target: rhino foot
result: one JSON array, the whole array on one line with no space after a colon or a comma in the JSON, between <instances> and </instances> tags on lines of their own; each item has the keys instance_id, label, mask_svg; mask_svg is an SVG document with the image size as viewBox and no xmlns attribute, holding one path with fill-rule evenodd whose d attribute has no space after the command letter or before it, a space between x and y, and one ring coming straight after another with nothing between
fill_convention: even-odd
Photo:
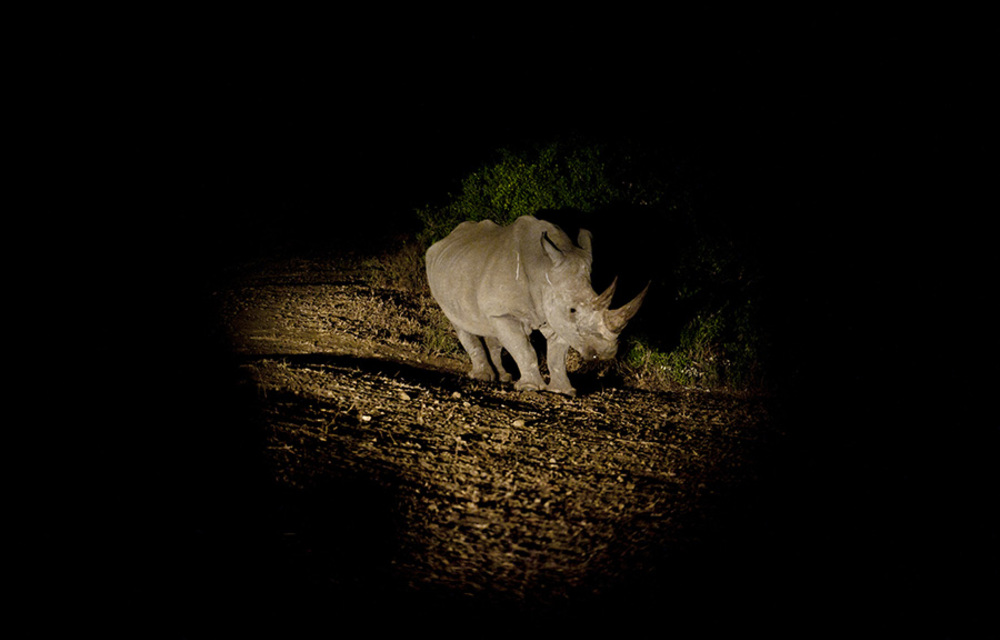
<instances>
[{"instance_id":1,"label":"rhino foot","mask_svg":"<svg viewBox=\"0 0 1000 640\"><path fill-rule=\"evenodd\" d=\"M515 390L522 391L540 391L545 390L545 384L529 380L519 379L514 385Z\"/></svg>"},{"instance_id":2,"label":"rhino foot","mask_svg":"<svg viewBox=\"0 0 1000 640\"><path fill-rule=\"evenodd\" d=\"M575 398L577 393L576 389L571 386L561 387L557 387L550 385L546 388L547 391Z\"/></svg>"},{"instance_id":3,"label":"rhino foot","mask_svg":"<svg viewBox=\"0 0 1000 640\"><path fill-rule=\"evenodd\" d=\"M470 371L468 375L471 379L489 382L495 380L496 378L495 374L491 370L485 369L474 369Z\"/></svg>"}]
</instances>

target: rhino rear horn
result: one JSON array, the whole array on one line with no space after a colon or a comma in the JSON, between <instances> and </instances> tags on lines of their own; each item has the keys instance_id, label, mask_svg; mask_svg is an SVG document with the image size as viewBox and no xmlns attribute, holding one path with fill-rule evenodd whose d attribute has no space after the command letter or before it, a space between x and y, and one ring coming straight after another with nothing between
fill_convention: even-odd
<instances>
[{"instance_id":1,"label":"rhino rear horn","mask_svg":"<svg viewBox=\"0 0 1000 640\"><path fill-rule=\"evenodd\" d=\"M628 303L617 309L611 310L609 309L604 312L604 318L607 328L614 333L620 333L625 327L629 321L637 312L641 306L646 295L649 289L650 283L634 298Z\"/></svg>"},{"instance_id":2,"label":"rhino rear horn","mask_svg":"<svg viewBox=\"0 0 1000 640\"><path fill-rule=\"evenodd\" d=\"M616 289L617 281L617 275L606 290L598 296L596 298L594 303L597 308L605 310L609 309L614 294Z\"/></svg>"}]
</instances>

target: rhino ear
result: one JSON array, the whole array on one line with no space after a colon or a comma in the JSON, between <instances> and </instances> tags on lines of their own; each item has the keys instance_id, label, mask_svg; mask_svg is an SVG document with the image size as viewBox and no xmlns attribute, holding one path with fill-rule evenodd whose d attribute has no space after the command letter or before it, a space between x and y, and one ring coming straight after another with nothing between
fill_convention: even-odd
<instances>
[{"instance_id":1,"label":"rhino ear","mask_svg":"<svg viewBox=\"0 0 1000 640\"><path fill-rule=\"evenodd\" d=\"M543 232L541 239L541 244L543 248L555 265L560 264L564 259L564 254L551 240L548 236L547 232Z\"/></svg>"},{"instance_id":2,"label":"rhino ear","mask_svg":"<svg viewBox=\"0 0 1000 640\"><path fill-rule=\"evenodd\" d=\"M590 231L582 228L578 235L577 244L583 251L586 263L589 269L591 266L593 261L592 248L592 235Z\"/></svg>"}]
</instances>

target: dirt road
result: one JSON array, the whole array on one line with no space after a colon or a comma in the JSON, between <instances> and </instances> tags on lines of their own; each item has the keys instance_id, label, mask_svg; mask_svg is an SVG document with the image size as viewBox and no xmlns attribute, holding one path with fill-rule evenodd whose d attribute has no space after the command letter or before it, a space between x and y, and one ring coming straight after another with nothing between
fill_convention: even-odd
<instances>
[{"instance_id":1,"label":"dirt road","mask_svg":"<svg viewBox=\"0 0 1000 640\"><path fill-rule=\"evenodd\" d=\"M625 608L636 614L694 616L692 605L755 598L755 542L768 534L755 525L761 465L776 434L771 429L765 400L681 389L662 393L630 387L614 376L571 372L581 394L574 399L468 380L462 358L428 353L421 345L421 327L436 310L426 302L397 291L371 288L359 269L319 258L263 262L234 272L214 293L220 330L237 364L243 391L251 398L258 431L264 491L261 555L251 561L278 598L264 607L310 600L312 614L334 604L367 607L373 602L405 604L408 611L487 612L550 617L565 613L577 620Z\"/></svg>"}]
</instances>

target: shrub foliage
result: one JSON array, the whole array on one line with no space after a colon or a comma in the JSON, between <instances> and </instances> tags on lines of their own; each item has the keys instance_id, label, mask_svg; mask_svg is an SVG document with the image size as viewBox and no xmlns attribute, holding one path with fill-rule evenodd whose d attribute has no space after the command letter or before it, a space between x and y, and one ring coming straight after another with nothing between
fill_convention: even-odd
<instances>
[{"instance_id":1,"label":"shrub foliage","mask_svg":"<svg viewBox=\"0 0 1000 640\"><path fill-rule=\"evenodd\" d=\"M532 215L543 210L572 209L587 213L610 203L637 200L642 194L641 190L627 187L606 160L607 151L598 145L556 142L526 151L500 150L496 161L471 173L462 180L460 193L452 195L444 206L419 208L417 214L423 226L420 238L426 246L445 236L458 224L466 220L477 221L490 219L504 226L522 215Z\"/></svg>"}]
</instances>

